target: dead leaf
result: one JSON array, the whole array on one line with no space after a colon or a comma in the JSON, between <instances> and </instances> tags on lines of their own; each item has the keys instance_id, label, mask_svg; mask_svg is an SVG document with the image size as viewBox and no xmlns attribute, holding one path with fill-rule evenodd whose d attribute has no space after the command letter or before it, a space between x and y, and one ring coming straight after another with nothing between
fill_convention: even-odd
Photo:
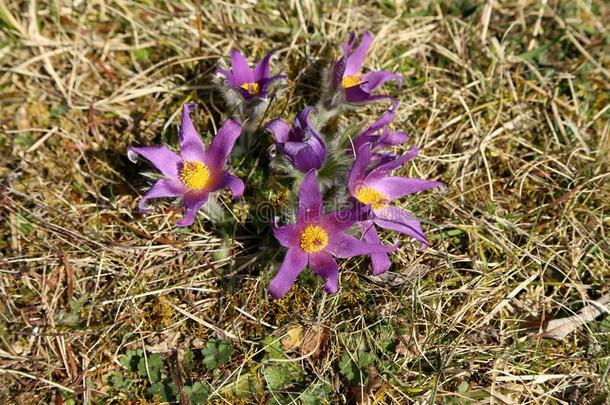
<instances>
[{"instance_id":1,"label":"dead leaf","mask_svg":"<svg viewBox=\"0 0 610 405\"><path fill-rule=\"evenodd\" d=\"M538 337L547 338L551 338L560 340L568 336L569 334L578 329L583 325L594 320L600 315L604 313L610 313L610 307L606 304L610 303L610 292L593 301L588 305L581 309L579 313L571 316L552 320L548 322L543 333L536 336Z\"/></svg>"},{"instance_id":2,"label":"dead leaf","mask_svg":"<svg viewBox=\"0 0 610 405\"><path fill-rule=\"evenodd\" d=\"M318 324L314 325L294 325L288 328L286 335L282 340L282 346L285 352L296 352L301 356L306 356L314 360L319 359L325 350L329 337L328 329L321 325Z\"/></svg>"},{"instance_id":3,"label":"dead leaf","mask_svg":"<svg viewBox=\"0 0 610 405\"><path fill-rule=\"evenodd\" d=\"M177 331L175 332L167 332L160 336L155 337L156 342L152 344L146 344L146 351L153 353L166 353L171 352L175 350L179 337L180 339L181 333Z\"/></svg>"}]
</instances>

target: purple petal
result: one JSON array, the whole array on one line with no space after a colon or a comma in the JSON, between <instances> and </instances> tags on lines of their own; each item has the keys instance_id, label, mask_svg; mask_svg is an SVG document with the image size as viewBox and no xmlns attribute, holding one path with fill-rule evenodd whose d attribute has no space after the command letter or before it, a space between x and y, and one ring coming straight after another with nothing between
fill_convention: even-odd
<instances>
[{"instance_id":1,"label":"purple petal","mask_svg":"<svg viewBox=\"0 0 610 405\"><path fill-rule=\"evenodd\" d=\"M244 183L241 179L224 171L222 180L219 185L218 189L226 187L230 189L232 194L232 198L236 198L241 196L245 189Z\"/></svg>"},{"instance_id":2,"label":"purple petal","mask_svg":"<svg viewBox=\"0 0 610 405\"><path fill-rule=\"evenodd\" d=\"M337 263L331 255L323 252L317 253L309 256L309 263L313 272L325 279L324 292L335 294L338 290L338 273L339 267Z\"/></svg>"},{"instance_id":3,"label":"purple petal","mask_svg":"<svg viewBox=\"0 0 610 405\"><path fill-rule=\"evenodd\" d=\"M184 199L185 211L182 219L176 223L179 227L184 227L192 225L198 212L203 205L208 201L209 194L206 192L199 192L201 193L185 194Z\"/></svg>"},{"instance_id":4,"label":"purple petal","mask_svg":"<svg viewBox=\"0 0 610 405\"><path fill-rule=\"evenodd\" d=\"M324 249L340 258L348 258L360 255L364 255L382 253L392 253L397 248L394 246L387 246L379 244L369 244L354 237L343 233L339 233L334 235L330 235L330 244Z\"/></svg>"},{"instance_id":5,"label":"purple petal","mask_svg":"<svg viewBox=\"0 0 610 405\"><path fill-rule=\"evenodd\" d=\"M256 64L253 72L254 80L258 82L260 79L269 78L269 64L270 60L273 55L273 52L269 52L259 63Z\"/></svg>"},{"instance_id":6,"label":"purple petal","mask_svg":"<svg viewBox=\"0 0 610 405\"><path fill-rule=\"evenodd\" d=\"M165 146L150 146L148 147L133 147L128 149L128 157L132 162L136 162L138 155L142 156L158 169L161 173L170 178L177 179L179 174L179 165L182 161L180 156Z\"/></svg>"},{"instance_id":7,"label":"purple petal","mask_svg":"<svg viewBox=\"0 0 610 405\"><path fill-rule=\"evenodd\" d=\"M330 213L323 216L320 221L320 225L330 233L332 234L336 233L340 233L345 231L355 224L357 217L357 210L350 208L335 211Z\"/></svg>"},{"instance_id":8,"label":"purple petal","mask_svg":"<svg viewBox=\"0 0 610 405\"><path fill-rule=\"evenodd\" d=\"M362 104L376 101L384 99L388 99L392 100L393 98L388 95L373 95L363 90L361 86L354 86L345 89L345 99L348 103L357 104Z\"/></svg>"},{"instance_id":9,"label":"purple petal","mask_svg":"<svg viewBox=\"0 0 610 405\"><path fill-rule=\"evenodd\" d=\"M313 169L318 169L323 165L323 161L310 146L305 146L304 148L300 149L298 153L294 156L293 161L295 168L301 172L306 173Z\"/></svg>"},{"instance_id":10,"label":"purple petal","mask_svg":"<svg viewBox=\"0 0 610 405\"><path fill-rule=\"evenodd\" d=\"M241 126L237 121L230 119L223 124L214 138L206 155L206 162L212 169L219 170L223 167L226 160L233 147L235 142L241 133Z\"/></svg>"},{"instance_id":11,"label":"purple petal","mask_svg":"<svg viewBox=\"0 0 610 405\"><path fill-rule=\"evenodd\" d=\"M279 74L274 76L258 80L258 81L260 88L260 92L256 95L262 98L266 96L267 92L267 88L275 81L285 79L287 78L287 76L283 74Z\"/></svg>"},{"instance_id":12,"label":"purple petal","mask_svg":"<svg viewBox=\"0 0 610 405\"><path fill-rule=\"evenodd\" d=\"M302 227L295 224L278 227L272 222L271 226L273 234L276 239L283 246L289 248L300 248L300 236L302 231Z\"/></svg>"},{"instance_id":13,"label":"purple petal","mask_svg":"<svg viewBox=\"0 0 610 405\"><path fill-rule=\"evenodd\" d=\"M402 84L402 76L392 72L386 71L372 71L374 72L369 72L363 75L362 79L362 83L360 86L365 92L369 93L377 89L383 85L387 81L395 81Z\"/></svg>"},{"instance_id":14,"label":"purple petal","mask_svg":"<svg viewBox=\"0 0 610 405\"><path fill-rule=\"evenodd\" d=\"M390 124L393 120L395 116L395 112L398 105L398 101L394 98L392 101L392 107L388 108L382 115L381 117L363 131L363 133L370 133L368 132L374 133Z\"/></svg>"},{"instance_id":15,"label":"purple petal","mask_svg":"<svg viewBox=\"0 0 610 405\"><path fill-rule=\"evenodd\" d=\"M373 275L378 275L387 271L391 266L391 261L387 253L379 253L377 254L371 254L372 270ZM360 223L360 225L363 232L363 237L366 242L372 244L380 244L381 240L374 225L373 221L364 221Z\"/></svg>"},{"instance_id":16,"label":"purple petal","mask_svg":"<svg viewBox=\"0 0 610 405\"><path fill-rule=\"evenodd\" d=\"M384 177L393 170L403 165L414 157L418 155L418 150L415 146L411 150L404 155L400 157L394 158L387 162L381 164L377 167L370 171L370 172L366 177L366 182L373 182Z\"/></svg>"},{"instance_id":17,"label":"purple petal","mask_svg":"<svg viewBox=\"0 0 610 405\"><path fill-rule=\"evenodd\" d=\"M376 147L386 147L391 146L400 145L404 143L410 139L408 135L401 131L387 131L382 134L379 137Z\"/></svg>"},{"instance_id":18,"label":"purple petal","mask_svg":"<svg viewBox=\"0 0 610 405\"><path fill-rule=\"evenodd\" d=\"M356 36L353 32L349 32L348 35L348 41L345 43L341 44L341 48L342 48L344 54L350 54L352 50L356 40Z\"/></svg>"},{"instance_id":19,"label":"purple petal","mask_svg":"<svg viewBox=\"0 0 610 405\"><path fill-rule=\"evenodd\" d=\"M444 184L440 182L415 178L395 177L385 177L374 182L373 187L378 191L390 197L390 201L400 198L404 196L437 187L443 186Z\"/></svg>"},{"instance_id":20,"label":"purple petal","mask_svg":"<svg viewBox=\"0 0 610 405\"><path fill-rule=\"evenodd\" d=\"M139 212L149 212L152 208L147 205L147 201L151 199L157 198L168 197L174 197L181 196L185 194L186 190L179 181L170 179L161 179L156 182L153 186L141 199L138 204Z\"/></svg>"},{"instance_id":21,"label":"purple petal","mask_svg":"<svg viewBox=\"0 0 610 405\"><path fill-rule=\"evenodd\" d=\"M246 60L237 50L233 49L231 52L231 59L232 69L235 81L235 85L240 85L246 83L254 82L253 73L248 64Z\"/></svg>"},{"instance_id":22,"label":"purple petal","mask_svg":"<svg viewBox=\"0 0 610 405\"><path fill-rule=\"evenodd\" d=\"M290 127L288 123L280 119L274 119L269 123L265 126L265 130L271 132L276 142L281 143L288 142L289 138Z\"/></svg>"},{"instance_id":23,"label":"purple petal","mask_svg":"<svg viewBox=\"0 0 610 405\"><path fill-rule=\"evenodd\" d=\"M333 67L332 76L332 88L337 89L341 87L341 85L345 70L347 61L347 56L343 56L337 60Z\"/></svg>"},{"instance_id":24,"label":"purple petal","mask_svg":"<svg viewBox=\"0 0 610 405\"><path fill-rule=\"evenodd\" d=\"M185 103L183 106L181 123L179 133L180 153L183 159L187 161L203 161L205 154L205 149L201 139L198 134L191 120L190 114L195 108L195 103Z\"/></svg>"},{"instance_id":25,"label":"purple petal","mask_svg":"<svg viewBox=\"0 0 610 405\"><path fill-rule=\"evenodd\" d=\"M226 82L227 85L232 87L235 86L239 86L239 85L235 83L235 80L233 74L229 71L225 69L221 68L217 68L216 73L225 76Z\"/></svg>"},{"instance_id":26,"label":"purple petal","mask_svg":"<svg viewBox=\"0 0 610 405\"><path fill-rule=\"evenodd\" d=\"M364 181L366 169L371 159L371 147L369 143L363 145L358 149L357 149L355 158L349 177L348 182L348 186L350 193L354 194L356 187L360 185Z\"/></svg>"},{"instance_id":27,"label":"purple petal","mask_svg":"<svg viewBox=\"0 0 610 405\"><path fill-rule=\"evenodd\" d=\"M429 243L426 238L420 223L415 217L396 207L388 206L375 211L377 218L374 219L375 224L383 228L406 234L421 242L422 246L427 247Z\"/></svg>"},{"instance_id":28,"label":"purple petal","mask_svg":"<svg viewBox=\"0 0 610 405\"><path fill-rule=\"evenodd\" d=\"M322 198L319 187L317 183L316 174L314 170L311 170L305 175L301 185L299 195L298 218L298 223L306 223L319 217L322 212Z\"/></svg>"},{"instance_id":29,"label":"purple petal","mask_svg":"<svg viewBox=\"0 0 610 405\"><path fill-rule=\"evenodd\" d=\"M367 52L373 40L373 36L369 31L365 31L362 36L361 41L357 48L350 54L347 60L345 72L344 74L348 76L354 75L360 72Z\"/></svg>"},{"instance_id":30,"label":"purple petal","mask_svg":"<svg viewBox=\"0 0 610 405\"><path fill-rule=\"evenodd\" d=\"M308 255L303 252L298 248L289 248L283 262L274 278L272 280L268 288L268 292L273 298L278 299L282 298L295 282L298 276L303 270L307 264L308 260Z\"/></svg>"},{"instance_id":31,"label":"purple petal","mask_svg":"<svg viewBox=\"0 0 610 405\"><path fill-rule=\"evenodd\" d=\"M292 159L294 159L298 153L299 153L304 149L308 147L309 146L305 143L301 141L288 141L282 145L282 149L284 153Z\"/></svg>"}]
</instances>

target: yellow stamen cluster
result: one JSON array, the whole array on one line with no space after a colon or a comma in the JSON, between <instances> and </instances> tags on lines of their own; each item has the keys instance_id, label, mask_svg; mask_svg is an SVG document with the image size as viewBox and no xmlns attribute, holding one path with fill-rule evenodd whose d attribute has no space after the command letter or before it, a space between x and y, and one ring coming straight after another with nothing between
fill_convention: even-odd
<instances>
[{"instance_id":1,"label":"yellow stamen cluster","mask_svg":"<svg viewBox=\"0 0 610 405\"><path fill-rule=\"evenodd\" d=\"M201 190L205 188L209 185L211 175L209 167L202 162L194 161L185 161L181 169L179 175L181 181L189 190Z\"/></svg>"},{"instance_id":2,"label":"yellow stamen cluster","mask_svg":"<svg viewBox=\"0 0 610 405\"><path fill-rule=\"evenodd\" d=\"M249 83L244 83L239 87L245 90L251 95L255 95L259 93L260 91L260 87L259 83L255 82L247 82Z\"/></svg>"},{"instance_id":3,"label":"yellow stamen cluster","mask_svg":"<svg viewBox=\"0 0 610 405\"><path fill-rule=\"evenodd\" d=\"M315 253L320 251L327 246L329 241L327 232L321 227L316 225L307 225L301 235L300 242L300 246L302 250L306 253Z\"/></svg>"},{"instance_id":4,"label":"yellow stamen cluster","mask_svg":"<svg viewBox=\"0 0 610 405\"><path fill-rule=\"evenodd\" d=\"M353 75L343 77L342 82L343 83L341 83L344 88L348 88L357 86L357 85L361 84L362 80L362 74L358 73Z\"/></svg>"},{"instance_id":5,"label":"yellow stamen cluster","mask_svg":"<svg viewBox=\"0 0 610 405\"><path fill-rule=\"evenodd\" d=\"M382 193L370 187L363 186L357 189L355 193L355 197L361 202L366 205L371 205L375 209L379 209L384 207L388 205L389 201L389 196Z\"/></svg>"}]
</instances>

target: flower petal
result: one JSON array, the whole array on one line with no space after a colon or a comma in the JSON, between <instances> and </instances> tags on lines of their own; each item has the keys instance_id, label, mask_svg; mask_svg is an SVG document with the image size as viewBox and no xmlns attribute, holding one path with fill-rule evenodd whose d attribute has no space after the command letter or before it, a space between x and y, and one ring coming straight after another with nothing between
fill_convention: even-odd
<instances>
[{"instance_id":1,"label":"flower petal","mask_svg":"<svg viewBox=\"0 0 610 405\"><path fill-rule=\"evenodd\" d=\"M350 76L355 74L360 73L366 54L373 40L373 36L368 30L363 33L360 43L356 49L351 53L347 59L344 75Z\"/></svg>"},{"instance_id":2,"label":"flower petal","mask_svg":"<svg viewBox=\"0 0 610 405\"><path fill-rule=\"evenodd\" d=\"M180 156L165 146L149 146L147 147L132 147L128 149L128 157L132 162L136 162L138 155L142 156L158 169L161 173L170 178L177 179L179 172L179 165L182 160Z\"/></svg>"},{"instance_id":3,"label":"flower petal","mask_svg":"<svg viewBox=\"0 0 610 405\"><path fill-rule=\"evenodd\" d=\"M227 85L232 87L235 86L239 86L239 85L235 83L235 80L233 74L229 71L225 69L221 68L217 68L216 73L217 75L221 75L225 77Z\"/></svg>"},{"instance_id":4,"label":"flower petal","mask_svg":"<svg viewBox=\"0 0 610 405\"><path fill-rule=\"evenodd\" d=\"M298 218L298 223L305 223L317 218L322 214L322 196L316 178L316 174L314 170L310 170L305 176L301 184L299 195Z\"/></svg>"},{"instance_id":5,"label":"flower petal","mask_svg":"<svg viewBox=\"0 0 610 405\"><path fill-rule=\"evenodd\" d=\"M276 299L282 298L295 282L298 276L303 270L307 264L308 260L308 255L303 252L298 248L289 248L283 262L275 276L269 284L268 291L271 296Z\"/></svg>"},{"instance_id":6,"label":"flower petal","mask_svg":"<svg viewBox=\"0 0 610 405\"><path fill-rule=\"evenodd\" d=\"M429 243L426 238L420 223L416 218L399 208L392 206L388 206L381 209L375 210L376 217L374 220L375 224L383 228L406 234L421 242L422 247L428 247Z\"/></svg>"},{"instance_id":7,"label":"flower petal","mask_svg":"<svg viewBox=\"0 0 610 405\"><path fill-rule=\"evenodd\" d=\"M244 83L249 83L254 81L253 73L248 64L245 58L237 50L233 49L231 51L231 61L235 84L238 86Z\"/></svg>"},{"instance_id":8,"label":"flower petal","mask_svg":"<svg viewBox=\"0 0 610 405\"><path fill-rule=\"evenodd\" d=\"M350 228L351 226L355 224L357 217L357 210L353 208L349 208L335 211L330 213L323 216L320 221L320 225L325 229L331 234L343 232Z\"/></svg>"},{"instance_id":9,"label":"flower petal","mask_svg":"<svg viewBox=\"0 0 610 405\"><path fill-rule=\"evenodd\" d=\"M227 158L233 147L235 142L241 133L241 125L236 121L232 119L228 119L221 127L213 139L206 156L206 162L213 170L221 170Z\"/></svg>"},{"instance_id":10,"label":"flower petal","mask_svg":"<svg viewBox=\"0 0 610 405\"><path fill-rule=\"evenodd\" d=\"M265 130L271 133L273 137L277 143L283 143L288 142L289 138L290 127L288 123L280 119L274 119L265 126Z\"/></svg>"},{"instance_id":11,"label":"flower petal","mask_svg":"<svg viewBox=\"0 0 610 405\"><path fill-rule=\"evenodd\" d=\"M345 70L347 61L347 56L344 55L334 63L332 74L332 88L336 90L341 87L341 85Z\"/></svg>"},{"instance_id":12,"label":"flower petal","mask_svg":"<svg viewBox=\"0 0 610 405\"><path fill-rule=\"evenodd\" d=\"M245 186L243 181L238 177L232 175L226 172L223 173L223 178L219 185L218 189L226 187L230 189L232 194L232 198L236 198L241 196L245 190Z\"/></svg>"},{"instance_id":13,"label":"flower petal","mask_svg":"<svg viewBox=\"0 0 610 405\"><path fill-rule=\"evenodd\" d=\"M278 227L272 222L271 227L274 236L279 243L283 246L289 248L299 248L300 242L300 238L302 227L296 224L281 226L283 227Z\"/></svg>"},{"instance_id":14,"label":"flower petal","mask_svg":"<svg viewBox=\"0 0 610 405\"><path fill-rule=\"evenodd\" d=\"M365 175L366 169L371 159L371 147L370 143L366 143L357 149L354 162L349 176L348 183L348 187L351 194L355 194L355 190L365 179Z\"/></svg>"},{"instance_id":15,"label":"flower petal","mask_svg":"<svg viewBox=\"0 0 610 405\"><path fill-rule=\"evenodd\" d=\"M362 83L360 86L365 92L369 93L377 89L382 86L385 82L390 81L395 81L402 84L403 79L400 75L393 72L387 71L373 71L367 73L363 75L362 79Z\"/></svg>"},{"instance_id":16,"label":"flower petal","mask_svg":"<svg viewBox=\"0 0 610 405\"><path fill-rule=\"evenodd\" d=\"M283 74L279 74L274 76L265 78L258 80L258 81L260 88L260 93L256 95L262 98L263 98L267 95L268 88L272 83L278 80L282 80L287 78L287 76Z\"/></svg>"},{"instance_id":17,"label":"flower petal","mask_svg":"<svg viewBox=\"0 0 610 405\"><path fill-rule=\"evenodd\" d=\"M179 227L184 227L192 225L198 212L201 208L208 200L209 195L206 191L202 193L192 194L188 194L184 196L185 211L182 219L176 223Z\"/></svg>"},{"instance_id":18,"label":"flower petal","mask_svg":"<svg viewBox=\"0 0 610 405\"><path fill-rule=\"evenodd\" d=\"M378 275L385 272L390 268L392 263L387 253L378 253L376 254L371 254L372 270L373 275ZM374 225L373 221L364 221L360 223L360 225L363 233L363 237L366 242L372 244L380 244L381 240Z\"/></svg>"},{"instance_id":19,"label":"flower petal","mask_svg":"<svg viewBox=\"0 0 610 405\"><path fill-rule=\"evenodd\" d=\"M261 61L256 64L253 73L253 81L259 82L261 78L262 79L269 77L269 66L270 60L274 53L275 52L269 52Z\"/></svg>"},{"instance_id":20,"label":"flower petal","mask_svg":"<svg viewBox=\"0 0 610 405\"><path fill-rule=\"evenodd\" d=\"M187 161L203 161L205 154L205 148L202 141L197 132L190 118L190 114L195 108L195 103L185 103L183 106L181 123L179 133L180 153L183 159Z\"/></svg>"},{"instance_id":21,"label":"flower petal","mask_svg":"<svg viewBox=\"0 0 610 405\"><path fill-rule=\"evenodd\" d=\"M393 158L388 161L381 164L375 168L371 170L369 174L366 177L366 182L373 182L384 177L393 170L403 165L408 161L415 157L418 153L418 149L414 147L408 152L402 156Z\"/></svg>"},{"instance_id":22,"label":"flower petal","mask_svg":"<svg viewBox=\"0 0 610 405\"><path fill-rule=\"evenodd\" d=\"M326 251L331 253L340 258L348 258L360 255L366 255L380 253L392 253L397 248L394 246L385 246L381 244L369 244L354 237L343 233L339 233L331 236L329 245L325 249Z\"/></svg>"},{"instance_id":23,"label":"flower petal","mask_svg":"<svg viewBox=\"0 0 610 405\"><path fill-rule=\"evenodd\" d=\"M300 149L293 158L293 162L296 169L304 173L306 173L313 169L318 169L322 167L323 161L311 146L307 145Z\"/></svg>"},{"instance_id":24,"label":"flower petal","mask_svg":"<svg viewBox=\"0 0 610 405\"><path fill-rule=\"evenodd\" d=\"M324 292L335 294L338 290L338 274L339 267L337 263L331 255L324 252L321 252L314 254L309 255L309 263L313 272L325 279Z\"/></svg>"},{"instance_id":25,"label":"flower petal","mask_svg":"<svg viewBox=\"0 0 610 405\"><path fill-rule=\"evenodd\" d=\"M389 196L390 201L400 198L404 196L444 185L443 183L436 181L415 178L395 177L385 177L374 182L373 187L378 191L388 196Z\"/></svg>"},{"instance_id":26,"label":"flower petal","mask_svg":"<svg viewBox=\"0 0 610 405\"><path fill-rule=\"evenodd\" d=\"M388 99L392 100L393 98L388 95L372 95L368 92L364 91L361 86L354 86L345 89L345 99L348 103L357 104L363 104L380 100L384 99Z\"/></svg>"},{"instance_id":27,"label":"flower petal","mask_svg":"<svg viewBox=\"0 0 610 405\"><path fill-rule=\"evenodd\" d=\"M400 145L404 143L410 139L408 135L401 131L386 131L380 135L376 147L380 148L398 145Z\"/></svg>"},{"instance_id":28,"label":"flower petal","mask_svg":"<svg viewBox=\"0 0 610 405\"><path fill-rule=\"evenodd\" d=\"M395 116L395 112L398 105L398 101L396 99L392 99L392 106L385 111L380 118L373 123L364 130L363 133L374 133L383 128L389 125L393 120Z\"/></svg>"},{"instance_id":29,"label":"flower petal","mask_svg":"<svg viewBox=\"0 0 610 405\"><path fill-rule=\"evenodd\" d=\"M180 182L175 180L169 179L161 179L156 182L151 188L141 199L138 204L139 212L149 212L152 208L146 204L149 199L167 197L175 197L184 195L186 191Z\"/></svg>"}]
</instances>

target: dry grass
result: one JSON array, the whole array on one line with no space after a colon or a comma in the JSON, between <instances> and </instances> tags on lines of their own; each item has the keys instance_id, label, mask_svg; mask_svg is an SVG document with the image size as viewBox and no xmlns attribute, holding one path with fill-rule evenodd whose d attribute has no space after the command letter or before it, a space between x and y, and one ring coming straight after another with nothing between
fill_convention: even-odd
<instances>
[{"instance_id":1,"label":"dry grass","mask_svg":"<svg viewBox=\"0 0 610 405\"><path fill-rule=\"evenodd\" d=\"M560 340L538 338L549 320L569 316L610 290L610 157L610 98L609 5L604 1L534 1L442 2L402 5L400 1L343 2L338 5L310 0L246 2L135 2L128 0L25 2L0 0L0 178L0 403L116 402L146 398L150 381L124 369L118 360L130 349L162 354L162 380L187 385L199 380L207 385L213 403L307 402L306 391L332 403L603 403L609 399L610 327L606 314ZM409 169L410 174L447 182L447 193L423 193L404 202L424 223L434 247L421 252L405 237L389 278L372 279L365 260L351 260L343 264L340 294L324 297L319 280L305 274L282 302L269 301L264 290L282 254L264 224L237 222L247 208L263 201L282 202L288 188L281 178L262 176L256 159L233 162L254 187L238 204L222 197L232 214L218 227L201 218L186 232L173 227L180 214L176 205L160 202L152 215L136 214L135 201L150 182L140 174L149 167L129 164L124 153L130 144L174 143L179 105L189 98L199 103L196 124L203 134L228 118L221 98L210 83L215 65L234 45L254 59L275 48L291 81L286 100L272 113L287 118L315 99L321 67L328 66L347 31L372 28L377 38L367 66L402 71L407 85L395 91L402 103L394 126L408 131L423 153ZM200 350L211 337L231 342L231 360L211 372L202 365ZM351 112L335 123L339 128L382 112L383 106ZM269 350L269 342L280 339L292 362ZM270 372L297 376L274 390ZM133 384L122 390L108 379L121 374ZM190 350L196 356L193 368L183 367L179 360Z\"/></svg>"}]
</instances>

